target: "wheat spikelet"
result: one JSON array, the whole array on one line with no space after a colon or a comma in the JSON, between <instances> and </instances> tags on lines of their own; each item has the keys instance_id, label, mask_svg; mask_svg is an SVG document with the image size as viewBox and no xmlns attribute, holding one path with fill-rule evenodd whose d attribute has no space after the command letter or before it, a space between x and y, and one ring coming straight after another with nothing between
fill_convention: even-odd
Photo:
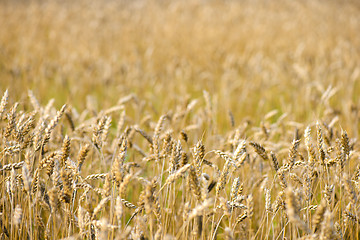
<instances>
[{"instance_id":1,"label":"wheat spikelet","mask_svg":"<svg viewBox=\"0 0 360 240\"><path fill-rule=\"evenodd\" d=\"M250 142L250 145L254 148L256 152L263 160L267 161L268 159L268 158L265 148L258 143L254 142Z\"/></svg>"},{"instance_id":2,"label":"wheat spikelet","mask_svg":"<svg viewBox=\"0 0 360 240\"><path fill-rule=\"evenodd\" d=\"M103 143L102 138L104 131L105 126L108 118L107 116L102 116L99 120L97 124L93 127L93 130L92 141L96 148L100 149L101 148ZM107 134L106 132L105 134Z\"/></svg>"},{"instance_id":3,"label":"wheat spikelet","mask_svg":"<svg viewBox=\"0 0 360 240\"><path fill-rule=\"evenodd\" d=\"M276 172L279 170L279 163L276 156L274 152L271 151L270 153L272 162L273 164L273 166Z\"/></svg>"},{"instance_id":4,"label":"wheat spikelet","mask_svg":"<svg viewBox=\"0 0 360 240\"><path fill-rule=\"evenodd\" d=\"M33 175L33 178L31 184L32 193L35 194L36 194L36 193L39 189L39 169L36 169Z\"/></svg>"},{"instance_id":5,"label":"wheat spikelet","mask_svg":"<svg viewBox=\"0 0 360 240\"><path fill-rule=\"evenodd\" d=\"M184 203L182 215L182 218L183 222L187 221L191 210L191 206L190 202L185 202L187 203Z\"/></svg>"},{"instance_id":6,"label":"wheat spikelet","mask_svg":"<svg viewBox=\"0 0 360 240\"><path fill-rule=\"evenodd\" d=\"M181 142L179 139L177 143L175 142L173 143L172 152L170 156L170 173L172 173L178 169L180 160L181 160L181 156L182 150Z\"/></svg>"},{"instance_id":7,"label":"wheat spikelet","mask_svg":"<svg viewBox=\"0 0 360 240\"><path fill-rule=\"evenodd\" d=\"M299 176L298 176L294 173L290 173L289 175L291 179L295 182L299 183L300 185L304 185L303 181L301 180Z\"/></svg>"},{"instance_id":8,"label":"wheat spikelet","mask_svg":"<svg viewBox=\"0 0 360 240\"><path fill-rule=\"evenodd\" d=\"M61 201L66 203L70 203L72 190L71 183L70 171L63 168L62 167L60 174L63 185L63 188L61 192L60 199Z\"/></svg>"},{"instance_id":9,"label":"wheat spikelet","mask_svg":"<svg viewBox=\"0 0 360 240\"><path fill-rule=\"evenodd\" d=\"M75 188L79 188L89 190L94 188L89 184L85 182L81 182L83 183L76 183Z\"/></svg>"},{"instance_id":10,"label":"wheat spikelet","mask_svg":"<svg viewBox=\"0 0 360 240\"><path fill-rule=\"evenodd\" d=\"M337 221L334 225L334 226L336 233L338 239L344 239L344 236L343 236L341 228L339 223Z\"/></svg>"},{"instance_id":11,"label":"wheat spikelet","mask_svg":"<svg viewBox=\"0 0 360 240\"><path fill-rule=\"evenodd\" d=\"M122 135L121 134L121 138L126 138L128 142L128 146L132 146L132 142L133 138L134 137L136 132L134 128L131 126L127 126L124 131Z\"/></svg>"},{"instance_id":12,"label":"wheat spikelet","mask_svg":"<svg viewBox=\"0 0 360 240\"><path fill-rule=\"evenodd\" d=\"M125 207L133 209L136 209L139 208L130 202L125 200L126 199L121 199L122 204L123 203Z\"/></svg>"},{"instance_id":13,"label":"wheat spikelet","mask_svg":"<svg viewBox=\"0 0 360 240\"><path fill-rule=\"evenodd\" d=\"M131 172L133 168L138 168L142 167L137 163L133 162L128 162L123 165L123 170L126 172Z\"/></svg>"},{"instance_id":14,"label":"wheat spikelet","mask_svg":"<svg viewBox=\"0 0 360 240\"><path fill-rule=\"evenodd\" d=\"M16 112L18 105L18 103L15 103L13 107L10 109L10 113L7 114L8 123L4 134L4 136L7 140L10 137L11 133L14 129L15 132L16 128L16 116L17 116Z\"/></svg>"},{"instance_id":15,"label":"wheat spikelet","mask_svg":"<svg viewBox=\"0 0 360 240\"><path fill-rule=\"evenodd\" d=\"M7 110L6 109L8 103L8 99L9 95L8 94L8 90L5 90L5 91L2 97L0 104L0 119L1 121L3 117L3 113Z\"/></svg>"},{"instance_id":16,"label":"wheat spikelet","mask_svg":"<svg viewBox=\"0 0 360 240\"><path fill-rule=\"evenodd\" d=\"M345 155L349 155L350 149L350 141L346 131L342 131L341 138L341 148L344 152Z\"/></svg>"},{"instance_id":17,"label":"wheat spikelet","mask_svg":"<svg viewBox=\"0 0 360 240\"><path fill-rule=\"evenodd\" d=\"M325 188L323 192L324 193L324 197L326 200L329 205L332 201L332 194L334 190L335 186L333 185L325 185Z\"/></svg>"},{"instance_id":18,"label":"wheat spikelet","mask_svg":"<svg viewBox=\"0 0 360 240\"><path fill-rule=\"evenodd\" d=\"M227 179L229 172L231 161L230 163L229 158L225 163L224 167L221 173L220 177L216 186L216 193L217 197L219 195L221 190L224 189Z\"/></svg>"},{"instance_id":19,"label":"wheat spikelet","mask_svg":"<svg viewBox=\"0 0 360 240\"><path fill-rule=\"evenodd\" d=\"M161 217L162 219L161 211L161 207L159 197L155 197L155 192L154 194L154 200L153 207L152 211L156 218L157 218L158 224L159 226L161 223ZM155 185L154 189L156 187Z\"/></svg>"},{"instance_id":20,"label":"wheat spikelet","mask_svg":"<svg viewBox=\"0 0 360 240\"><path fill-rule=\"evenodd\" d=\"M27 120L22 123L22 124L17 126L16 129L16 135L15 137L18 142L23 142L25 137L27 136L32 128L34 128L35 125L34 124L35 120L34 115L35 117L35 113L31 113Z\"/></svg>"},{"instance_id":21,"label":"wheat spikelet","mask_svg":"<svg viewBox=\"0 0 360 240\"><path fill-rule=\"evenodd\" d=\"M237 208L240 209L247 209L247 206L241 203L240 202L244 200L244 198L242 195L241 197L237 197L237 198L230 202L228 201L227 203L231 209Z\"/></svg>"},{"instance_id":22,"label":"wheat spikelet","mask_svg":"<svg viewBox=\"0 0 360 240\"><path fill-rule=\"evenodd\" d=\"M254 210L253 212L254 206L253 198L252 194L251 194L247 196L246 201L247 211L246 209L247 213L247 217L250 218L253 216Z\"/></svg>"},{"instance_id":23,"label":"wheat spikelet","mask_svg":"<svg viewBox=\"0 0 360 240\"><path fill-rule=\"evenodd\" d=\"M183 130L181 130L180 134L182 139L186 142L188 142L188 137L187 133Z\"/></svg>"},{"instance_id":24,"label":"wheat spikelet","mask_svg":"<svg viewBox=\"0 0 360 240\"><path fill-rule=\"evenodd\" d=\"M246 152L246 141L244 140L242 140L238 145L233 154L233 160L234 158L236 168L239 168L243 163L246 159L247 155Z\"/></svg>"},{"instance_id":25,"label":"wheat spikelet","mask_svg":"<svg viewBox=\"0 0 360 240\"><path fill-rule=\"evenodd\" d=\"M195 148L193 150L194 160L194 164L197 175L200 176L201 168L204 159L205 153L205 147L201 140L199 140L195 146Z\"/></svg>"},{"instance_id":26,"label":"wheat spikelet","mask_svg":"<svg viewBox=\"0 0 360 240\"><path fill-rule=\"evenodd\" d=\"M355 172L354 173L352 178L351 179L356 182L359 182L360 178L360 165L358 165Z\"/></svg>"},{"instance_id":27,"label":"wheat spikelet","mask_svg":"<svg viewBox=\"0 0 360 240\"><path fill-rule=\"evenodd\" d=\"M167 131L164 135L163 140L163 142L161 154L163 156L172 152L173 144L174 140L173 140L171 135L171 131Z\"/></svg>"},{"instance_id":28,"label":"wheat spikelet","mask_svg":"<svg viewBox=\"0 0 360 240\"><path fill-rule=\"evenodd\" d=\"M317 131L317 145L320 158L322 164L326 163L325 162L325 158L324 143L322 130L321 126L319 122L316 123Z\"/></svg>"},{"instance_id":29,"label":"wheat spikelet","mask_svg":"<svg viewBox=\"0 0 360 240\"><path fill-rule=\"evenodd\" d=\"M21 150L21 146L17 144L12 146L7 147L6 146L3 150L4 155L8 155L12 156L16 153L17 153Z\"/></svg>"},{"instance_id":30,"label":"wheat spikelet","mask_svg":"<svg viewBox=\"0 0 360 240\"><path fill-rule=\"evenodd\" d=\"M260 127L262 131L262 132L265 137L266 141L268 139L270 135L269 136L269 131L265 125L264 122L262 122L260 123Z\"/></svg>"},{"instance_id":31,"label":"wheat spikelet","mask_svg":"<svg viewBox=\"0 0 360 240\"><path fill-rule=\"evenodd\" d=\"M265 210L268 212L272 212L271 197L271 193L270 189L265 188Z\"/></svg>"},{"instance_id":32,"label":"wheat spikelet","mask_svg":"<svg viewBox=\"0 0 360 240\"><path fill-rule=\"evenodd\" d=\"M125 134L120 137L118 145L119 145L119 156L117 157L122 158L124 153L125 154L126 154L129 143L128 139L127 138L126 134Z\"/></svg>"},{"instance_id":33,"label":"wheat spikelet","mask_svg":"<svg viewBox=\"0 0 360 240\"><path fill-rule=\"evenodd\" d=\"M156 180L155 178L146 184L144 192L143 201L146 214L150 214L154 208L155 199L154 192L155 194L156 184Z\"/></svg>"},{"instance_id":34,"label":"wheat spikelet","mask_svg":"<svg viewBox=\"0 0 360 240\"><path fill-rule=\"evenodd\" d=\"M343 178L345 178L344 184L346 192L348 195L350 199L350 202L354 205L356 205L357 201L357 194L351 183L352 182L348 179L347 175Z\"/></svg>"},{"instance_id":35,"label":"wheat spikelet","mask_svg":"<svg viewBox=\"0 0 360 240\"><path fill-rule=\"evenodd\" d=\"M209 193L208 188L209 184L208 184L210 177L206 174L204 174L206 173L202 174L200 178L201 194L201 200L204 201L209 198Z\"/></svg>"},{"instance_id":36,"label":"wheat spikelet","mask_svg":"<svg viewBox=\"0 0 360 240\"><path fill-rule=\"evenodd\" d=\"M310 201L312 196L312 187L311 189L312 183L312 179L309 173L304 174L305 182L303 186L303 191L305 195L305 200Z\"/></svg>"},{"instance_id":37,"label":"wheat spikelet","mask_svg":"<svg viewBox=\"0 0 360 240\"><path fill-rule=\"evenodd\" d=\"M279 181L281 187L285 189L286 187L287 189L287 182L285 178L284 170L282 170L281 167L277 173L278 178L279 176L280 181L280 183Z\"/></svg>"},{"instance_id":38,"label":"wheat spikelet","mask_svg":"<svg viewBox=\"0 0 360 240\"><path fill-rule=\"evenodd\" d=\"M195 197L199 200L201 199L201 188L198 176L197 176L195 168L192 166L190 166L189 171L188 180L190 187L191 191Z\"/></svg>"},{"instance_id":39,"label":"wheat spikelet","mask_svg":"<svg viewBox=\"0 0 360 240\"><path fill-rule=\"evenodd\" d=\"M3 166L1 170L0 171L11 171L13 169L18 169L22 167L24 163L24 161L20 161L22 162L15 163L11 163Z\"/></svg>"},{"instance_id":40,"label":"wheat spikelet","mask_svg":"<svg viewBox=\"0 0 360 240\"><path fill-rule=\"evenodd\" d=\"M191 164L186 164L175 172L168 176L168 179L167 177L166 181L163 186L164 188L164 186L172 183L176 180L184 175L187 170L191 167Z\"/></svg>"},{"instance_id":41,"label":"wheat spikelet","mask_svg":"<svg viewBox=\"0 0 360 240\"><path fill-rule=\"evenodd\" d=\"M67 166L67 160L70 154L70 146L71 142L70 138L66 135L64 138L61 151L60 160L61 167L63 167Z\"/></svg>"},{"instance_id":42,"label":"wheat spikelet","mask_svg":"<svg viewBox=\"0 0 360 240\"><path fill-rule=\"evenodd\" d=\"M349 211L347 210L345 210L343 214L345 218L346 218L357 224L360 224L360 219L355 215Z\"/></svg>"},{"instance_id":43,"label":"wheat spikelet","mask_svg":"<svg viewBox=\"0 0 360 240\"><path fill-rule=\"evenodd\" d=\"M241 183L240 180L240 178L238 177L234 179L231 189L230 194L231 199L235 199L238 195L238 191Z\"/></svg>"},{"instance_id":44,"label":"wheat spikelet","mask_svg":"<svg viewBox=\"0 0 360 240\"><path fill-rule=\"evenodd\" d=\"M232 141L232 145L233 149L236 149L238 146L240 142L241 134L241 132L239 128L237 128L234 133Z\"/></svg>"},{"instance_id":45,"label":"wheat spikelet","mask_svg":"<svg viewBox=\"0 0 360 240\"><path fill-rule=\"evenodd\" d=\"M37 214L35 217L36 224L40 229L44 230L46 227L40 215Z\"/></svg>"},{"instance_id":46,"label":"wheat spikelet","mask_svg":"<svg viewBox=\"0 0 360 240\"><path fill-rule=\"evenodd\" d=\"M75 131L76 127L75 129L75 124L72 117L71 113L68 112L70 111L66 111L65 114L66 119L69 124L71 130L74 131Z\"/></svg>"},{"instance_id":47,"label":"wheat spikelet","mask_svg":"<svg viewBox=\"0 0 360 240\"><path fill-rule=\"evenodd\" d=\"M188 163L188 158L189 158L187 153L185 152L181 152L181 156L179 164L180 168L184 166Z\"/></svg>"},{"instance_id":48,"label":"wheat spikelet","mask_svg":"<svg viewBox=\"0 0 360 240\"><path fill-rule=\"evenodd\" d=\"M45 133L46 125L47 127L46 123L49 117L50 116L48 116L40 118L39 122L36 126L32 135L32 143L33 141L34 150L37 151L41 148L44 134Z\"/></svg>"},{"instance_id":49,"label":"wheat spikelet","mask_svg":"<svg viewBox=\"0 0 360 240\"><path fill-rule=\"evenodd\" d=\"M4 155L8 155L12 156L13 155L21 150L20 148L21 146L17 144L16 145L5 147L2 152L3 152Z\"/></svg>"},{"instance_id":50,"label":"wheat spikelet","mask_svg":"<svg viewBox=\"0 0 360 240\"><path fill-rule=\"evenodd\" d=\"M126 114L125 110L121 112L119 119L117 123L117 129L116 136L120 136L121 134L121 132L125 124L125 118Z\"/></svg>"},{"instance_id":51,"label":"wheat spikelet","mask_svg":"<svg viewBox=\"0 0 360 240\"><path fill-rule=\"evenodd\" d=\"M45 167L44 165L40 165L41 167L44 166L45 169L46 167L46 172L49 177L53 174L53 172L55 165L55 158L57 155L57 153L53 153L49 155L44 161L46 161Z\"/></svg>"},{"instance_id":52,"label":"wheat spikelet","mask_svg":"<svg viewBox=\"0 0 360 240\"><path fill-rule=\"evenodd\" d=\"M152 145L155 157L157 161L158 161L160 157L159 141L160 133L161 133L165 120L169 117L166 115L162 115L159 120L155 128L152 141L153 143Z\"/></svg>"},{"instance_id":53,"label":"wheat spikelet","mask_svg":"<svg viewBox=\"0 0 360 240\"><path fill-rule=\"evenodd\" d=\"M131 178L132 180L133 175L131 174L127 174L123 179L119 187L119 195L120 197L124 197L126 192L127 187L130 182Z\"/></svg>"},{"instance_id":54,"label":"wheat spikelet","mask_svg":"<svg viewBox=\"0 0 360 240\"><path fill-rule=\"evenodd\" d=\"M105 205L110 199L110 197L106 197L102 199L99 203L94 209L91 219L93 220L99 212L103 209Z\"/></svg>"},{"instance_id":55,"label":"wheat spikelet","mask_svg":"<svg viewBox=\"0 0 360 240\"><path fill-rule=\"evenodd\" d=\"M146 133L146 132L139 128L140 127L136 125L132 127L134 128L134 130L140 134L142 136L151 144L153 144L153 141L151 136Z\"/></svg>"},{"instance_id":56,"label":"wheat spikelet","mask_svg":"<svg viewBox=\"0 0 360 240\"><path fill-rule=\"evenodd\" d=\"M108 116L105 116L105 121L102 132L101 131L100 139L100 143L103 144L106 140L108 135L112 120L112 118Z\"/></svg>"},{"instance_id":57,"label":"wheat spikelet","mask_svg":"<svg viewBox=\"0 0 360 240\"><path fill-rule=\"evenodd\" d=\"M113 178L111 174L107 174L105 180L104 187L103 185L102 197L104 198L110 196L112 187L112 180Z\"/></svg>"},{"instance_id":58,"label":"wheat spikelet","mask_svg":"<svg viewBox=\"0 0 360 240\"><path fill-rule=\"evenodd\" d=\"M8 193L9 197L11 200L12 201L14 193L15 187L15 178L16 174L14 169L11 170L10 178L6 179L6 192Z\"/></svg>"},{"instance_id":59,"label":"wheat spikelet","mask_svg":"<svg viewBox=\"0 0 360 240\"><path fill-rule=\"evenodd\" d=\"M219 150L217 150L213 151L223 159L226 161L224 162L232 163L234 162L232 157L227 153L223 152Z\"/></svg>"},{"instance_id":60,"label":"wheat spikelet","mask_svg":"<svg viewBox=\"0 0 360 240\"><path fill-rule=\"evenodd\" d=\"M313 229L314 233L318 231L323 220L325 212L327 209L326 203L323 199L320 204L317 208L315 213L313 217L312 226L313 224Z\"/></svg>"},{"instance_id":61,"label":"wheat spikelet","mask_svg":"<svg viewBox=\"0 0 360 240\"><path fill-rule=\"evenodd\" d=\"M229 216L230 216L232 209L229 201L226 201L226 199L221 197L219 198L220 204L216 206L216 209L221 209L224 215Z\"/></svg>"},{"instance_id":62,"label":"wheat spikelet","mask_svg":"<svg viewBox=\"0 0 360 240\"><path fill-rule=\"evenodd\" d=\"M297 155L297 150L300 143L300 140L296 139L294 139L292 143L292 145L289 151L288 163L289 163L291 167L294 165Z\"/></svg>"},{"instance_id":63,"label":"wheat spikelet","mask_svg":"<svg viewBox=\"0 0 360 240\"><path fill-rule=\"evenodd\" d=\"M78 156L77 161L77 167L79 173L81 170L81 168L90 150L90 146L89 144L85 144L82 148Z\"/></svg>"},{"instance_id":64,"label":"wheat spikelet","mask_svg":"<svg viewBox=\"0 0 360 240\"><path fill-rule=\"evenodd\" d=\"M145 238L144 235L146 232L147 228L146 222L144 218L145 217L139 216L136 219L136 223L134 231L131 234L131 239L143 239Z\"/></svg>"},{"instance_id":65,"label":"wheat spikelet","mask_svg":"<svg viewBox=\"0 0 360 240\"><path fill-rule=\"evenodd\" d=\"M340 168L341 173L342 172L345 166L346 162L346 158L345 151L344 152L341 146L341 141L338 139L336 139L336 149L337 157L336 155L335 161Z\"/></svg>"},{"instance_id":66,"label":"wheat spikelet","mask_svg":"<svg viewBox=\"0 0 360 240\"><path fill-rule=\"evenodd\" d=\"M117 183L120 184L121 181L123 181L124 173L124 167L123 167L127 151L127 141L124 137L121 143L119 153L117 157L115 159L111 167L111 172L113 176L114 176Z\"/></svg>"},{"instance_id":67,"label":"wheat spikelet","mask_svg":"<svg viewBox=\"0 0 360 240\"><path fill-rule=\"evenodd\" d=\"M101 173L99 174L93 174L86 176L84 180L94 180L101 179L105 179L108 174L109 173Z\"/></svg>"},{"instance_id":68,"label":"wheat spikelet","mask_svg":"<svg viewBox=\"0 0 360 240\"><path fill-rule=\"evenodd\" d=\"M237 199L243 192L243 185L245 184L241 183L236 194L237 198L236 196Z\"/></svg>"},{"instance_id":69,"label":"wheat spikelet","mask_svg":"<svg viewBox=\"0 0 360 240\"><path fill-rule=\"evenodd\" d=\"M235 221L234 227L245 220L248 216L246 210L243 214L238 217L237 218Z\"/></svg>"},{"instance_id":70,"label":"wheat spikelet","mask_svg":"<svg viewBox=\"0 0 360 240\"><path fill-rule=\"evenodd\" d=\"M67 105L65 105L67 104L63 105L61 109L57 112L57 115L53 118L49 124L45 129L44 131L44 135L42 143L42 146L35 145L36 149L35 148L36 152L40 147L44 148L45 145L49 142L51 135L51 134L53 130L56 126L60 120L66 109Z\"/></svg>"},{"instance_id":71,"label":"wheat spikelet","mask_svg":"<svg viewBox=\"0 0 360 240\"><path fill-rule=\"evenodd\" d=\"M32 91L30 89L28 92L28 96L32 105L36 112L40 112L42 108L41 107L40 103L39 102L36 98Z\"/></svg>"},{"instance_id":72,"label":"wheat spikelet","mask_svg":"<svg viewBox=\"0 0 360 240\"><path fill-rule=\"evenodd\" d=\"M311 142L311 130L310 126L307 126L304 133L305 143L308 153L309 158L308 156L309 163L314 163L316 159L316 155L315 150Z\"/></svg>"}]
</instances>

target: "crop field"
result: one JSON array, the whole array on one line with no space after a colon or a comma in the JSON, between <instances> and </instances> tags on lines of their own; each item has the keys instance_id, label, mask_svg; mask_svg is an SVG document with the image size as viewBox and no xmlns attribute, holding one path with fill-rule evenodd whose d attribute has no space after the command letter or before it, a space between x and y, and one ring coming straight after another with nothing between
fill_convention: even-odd
<instances>
[{"instance_id":1,"label":"crop field","mask_svg":"<svg viewBox=\"0 0 360 240\"><path fill-rule=\"evenodd\" d=\"M360 239L360 126L360 2L356 0L281 0L275 1L253 0L103 0L85 1L1 0L0 8L0 239L205 239Z\"/></svg>"}]
</instances>

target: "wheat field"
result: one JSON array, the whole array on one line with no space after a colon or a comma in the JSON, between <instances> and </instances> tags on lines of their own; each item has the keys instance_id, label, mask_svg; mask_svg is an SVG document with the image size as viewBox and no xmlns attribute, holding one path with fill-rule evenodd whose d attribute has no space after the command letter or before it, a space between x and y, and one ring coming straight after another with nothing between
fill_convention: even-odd
<instances>
[{"instance_id":1,"label":"wheat field","mask_svg":"<svg viewBox=\"0 0 360 240\"><path fill-rule=\"evenodd\" d=\"M358 142L360 110L360 2L355 0L274 1L258 0L173 0L107 0L81 1L2 0L0 4L0 186L0 239L292 239L360 239L360 146Z\"/></svg>"}]
</instances>

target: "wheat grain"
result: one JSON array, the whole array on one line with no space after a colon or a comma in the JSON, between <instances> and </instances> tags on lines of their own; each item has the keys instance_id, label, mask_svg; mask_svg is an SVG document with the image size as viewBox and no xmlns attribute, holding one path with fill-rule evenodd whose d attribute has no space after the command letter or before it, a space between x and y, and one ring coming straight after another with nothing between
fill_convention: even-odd
<instances>
[{"instance_id":1,"label":"wheat grain","mask_svg":"<svg viewBox=\"0 0 360 240\"><path fill-rule=\"evenodd\" d=\"M3 118L3 114L6 110L6 106L7 108L9 93L8 95L8 90L9 89L5 90L0 103L0 120Z\"/></svg>"},{"instance_id":2,"label":"wheat grain","mask_svg":"<svg viewBox=\"0 0 360 240\"><path fill-rule=\"evenodd\" d=\"M187 170L191 167L191 164L186 164L175 172L168 176L164 185L165 187L165 185L173 183L173 182L184 175Z\"/></svg>"},{"instance_id":3,"label":"wheat grain","mask_svg":"<svg viewBox=\"0 0 360 240\"><path fill-rule=\"evenodd\" d=\"M90 146L89 144L85 144L82 148L78 156L77 161L77 167L79 173L81 170L81 168L90 150Z\"/></svg>"},{"instance_id":4,"label":"wheat grain","mask_svg":"<svg viewBox=\"0 0 360 240\"><path fill-rule=\"evenodd\" d=\"M99 203L94 209L92 216L92 218L93 220L95 216L103 209L105 205L110 199L110 197L106 197L102 199Z\"/></svg>"},{"instance_id":5,"label":"wheat grain","mask_svg":"<svg viewBox=\"0 0 360 240\"><path fill-rule=\"evenodd\" d=\"M319 204L313 217L313 223L312 221L313 229L314 233L320 229L320 226L323 220L325 212L327 209L326 202L322 200L320 204Z\"/></svg>"},{"instance_id":6,"label":"wheat grain","mask_svg":"<svg viewBox=\"0 0 360 240\"><path fill-rule=\"evenodd\" d=\"M250 145L254 148L256 152L263 160L267 161L268 159L268 157L266 151L264 147L258 143L254 142L250 142Z\"/></svg>"}]
</instances>

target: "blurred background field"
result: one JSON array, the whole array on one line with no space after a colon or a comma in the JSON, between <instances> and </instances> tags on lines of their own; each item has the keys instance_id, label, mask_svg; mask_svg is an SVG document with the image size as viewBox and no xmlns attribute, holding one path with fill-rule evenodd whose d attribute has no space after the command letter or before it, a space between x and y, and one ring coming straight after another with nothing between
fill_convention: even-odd
<instances>
[{"instance_id":1,"label":"blurred background field","mask_svg":"<svg viewBox=\"0 0 360 240\"><path fill-rule=\"evenodd\" d=\"M158 113L169 111L176 104L182 101L201 97L205 89L216 101L217 121L226 131L228 111L232 112L236 120L247 118L258 124L267 112L277 109L280 115L285 112L291 120L304 122L340 112L348 118L341 121L344 126L350 125L357 136L357 126L353 125L358 115L360 87L359 83L360 73L360 3L356 1L267 1L263 0L251 1L92 1L16 1L2 0L0 4L0 88L2 92L8 87L12 100L26 99L28 89L32 89L35 95L43 104L53 97L58 107L64 102L69 102L76 107L84 108L90 98L97 102L96 109L105 108L113 105L122 97L133 94L146 104L146 110Z\"/></svg>"}]
</instances>

